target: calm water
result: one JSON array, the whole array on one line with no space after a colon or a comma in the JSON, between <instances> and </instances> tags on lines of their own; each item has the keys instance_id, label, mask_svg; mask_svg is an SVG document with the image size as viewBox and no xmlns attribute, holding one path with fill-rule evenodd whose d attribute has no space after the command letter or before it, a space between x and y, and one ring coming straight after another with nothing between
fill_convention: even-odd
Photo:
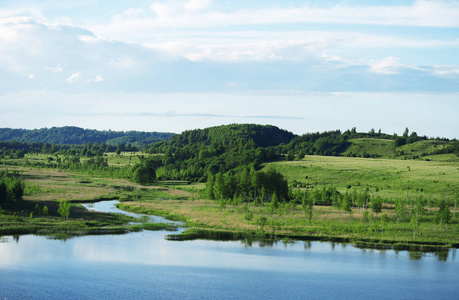
<instances>
[{"instance_id":1,"label":"calm water","mask_svg":"<svg viewBox=\"0 0 459 300\"><path fill-rule=\"evenodd\" d=\"M394 298L399 299L458 299L459 287L459 262L453 249L444 254L397 252L393 251L363 250L348 245L316 242L285 243L193 241L180 242L164 240L165 232L153 232L145 231L123 235L86 236L63 241L48 239L36 236L4 237L0 245L0 299L91 299L298 299L323 299L327 298L354 299ZM93 208L98 210L97 203Z\"/></svg>"}]
</instances>

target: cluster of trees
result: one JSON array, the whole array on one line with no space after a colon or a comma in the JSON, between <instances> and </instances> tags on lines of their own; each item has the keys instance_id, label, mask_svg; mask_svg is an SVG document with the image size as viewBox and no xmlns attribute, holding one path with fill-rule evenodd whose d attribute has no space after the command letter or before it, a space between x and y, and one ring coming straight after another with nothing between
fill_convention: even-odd
<instances>
[{"instance_id":1,"label":"cluster of trees","mask_svg":"<svg viewBox=\"0 0 459 300\"><path fill-rule=\"evenodd\" d=\"M0 203L8 201L22 201L24 192L25 186L23 182L16 173L10 174L7 169L2 172L0 170Z\"/></svg>"},{"instance_id":2,"label":"cluster of trees","mask_svg":"<svg viewBox=\"0 0 459 300\"><path fill-rule=\"evenodd\" d=\"M188 145L208 146L215 144L226 146L236 143L244 142L248 142L255 147L263 147L276 146L282 143L288 143L296 136L292 133L278 128L278 127L270 125L244 124L231 124L201 129L191 130L182 132L181 134L172 136L170 140L155 144L152 148L152 151L158 151L164 153L167 148L171 148L173 152Z\"/></svg>"},{"instance_id":3,"label":"cluster of trees","mask_svg":"<svg viewBox=\"0 0 459 300\"><path fill-rule=\"evenodd\" d=\"M150 153L164 153L162 165L155 171L158 179L196 180L205 182L210 175L223 174L231 171L240 172L249 165L259 169L261 163L277 159L281 156L276 147L279 143L289 142L294 135L288 132L273 126L266 126L250 124L243 124L239 125L229 125L214 127L198 130L186 131L179 135L174 136L168 141L154 144L150 149Z\"/></svg>"},{"instance_id":4,"label":"cluster of trees","mask_svg":"<svg viewBox=\"0 0 459 300\"><path fill-rule=\"evenodd\" d=\"M414 143L421 140L427 140L427 136L419 137L416 132L411 132L413 133L409 134L409 130L410 129L406 128L403 135L401 136L396 136L394 140L393 144L395 148L398 147L408 144Z\"/></svg>"},{"instance_id":5,"label":"cluster of trees","mask_svg":"<svg viewBox=\"0 0 459 300\"><path fill-rule=\"evenodd\" d=\"M153 183L156 179L156 169L162 164L162 160L160 158L156 157L145 158L142 156L140 156L140 163L134 165L131 169L131 180L142 185Z\"/></svg>"},{"instance_id":6,"label":"cluster of trees","mask_svg":"<svg viewBox=\"0 0 459 300\"><path fill-rule=\"evenodd\" d=\"M85 144L89 142L95 143L96 142L100 144L104 143L108 145L115 146L123 143L125 144L132 143L130 144L142 145L170 139L173 135L172 133L150 132L128 131L129 132L117 131L104 131L85 129L72 126L66 126L64 127L55 127L30 130L26 129L22 129L0 128L0 141L10 141L15 140L21 142L38 142L54 144Z\"/></svg>"},{"instance_id":7,"label":"cluster of trees","mask_svg":"<svg viewBox=\"0 0 459 300\"><path fill-rule=\"evenodd\" d=\"M222 173L218 172L214 177L213 173L209 175L206 183L205 196L210 199L225 200L235 200L239 202L245 201L258 203L263 202L268 202L274 199L277 201L289 201L289 189L287 181L282 174L278 172L274 169L270 169L266 172L260 171L256 171L253 166L251 169L246 168L237 173L232 172Z\"/></svg>"},{"instance_id":8,"label":"cluster of trees","mask_svg":"<svg viewBox=\"0 0 459 300\"><path fill-rule=\"evenodd\" d=\"M328 156L332 155L335 156L344 151L351 144L347 141L348 137L344 135L338 130L334 131L330 131L321 133L311 133L305 134L294 139L288 144L279 146L283 151L283 153L296 154L300 160L305 155L324 155Z\"/></svg>"}]
</instances>

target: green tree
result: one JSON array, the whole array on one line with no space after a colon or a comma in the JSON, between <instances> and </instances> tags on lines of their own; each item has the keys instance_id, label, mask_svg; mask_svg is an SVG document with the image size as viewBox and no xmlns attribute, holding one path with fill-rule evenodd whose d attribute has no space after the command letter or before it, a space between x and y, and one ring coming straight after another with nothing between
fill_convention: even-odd
<instances>
[{"instance_id":1,"label":"green tree","mask_svg":"<svg viewBox=\"0 0 459 300\"><path fill-rule=\"evenodd\" d=\"M274 192L272 196L270 204L271 212L272 213L278 209L279 207L279 203L278 198L276 192Z\"/></svg>"},{"instance_id":2,"label":"green tree","mask_svg":"<svg viewBox=\"0 0 459 300\"><path fill-rule=\"evenodd\" d=\"M11 188L10 194L11 194L10 198L14 201L22 201L23 199L23 194L24 188L22 182L18 180L19 181L14 182L13 186Z\"/></svg>"},{"instance_id":3,"label":"green tree","mask_svg":"<svg viewBox=\"0 0 459 300\"><path fill-rule=\"evenodd\" d=\"M6 202L8 197L8 189L6 184L4 183L6 182L1 181L0 184L0 202Z\"/></svg>"},{"instance_id":4,"label":"green tree","mask_svg":"<svg viewBox=\"0 0 459 300\"><path fill-rule=\"evenodd\" d=\"M381 226L381 231L383 234L384 228L386 225L388 221L388 217L386 213L383 213L381 216L380 220Z\"/></svg>"},{"instance_id":5,"label":"green tree","mask_svg":"<svg viewBox=\"0 0 459 300\"><path fill-rule=\"evenodd\" d=\"M311 197L307 197L307 193L304 193L303 197L302 198L302 205L304 212L309 224L311 224L313 215L313 200Z\"/></svg>"},{"instance_id":6,"label":"green tree","mask_svg":"<svg viewBox=\"0 0 459 300\"><path fill-rule=\"evenodd\" d=\"M205 197L212 200L215 199L214 190L214 188L215 178L213 174L209 174L207 180L205 190Z\"/></svg>"},{"instance_id":7,"label":"green tree","mask_svg":"<svg viewBox=\"0 0 459 300\"><path fill-rule=\"evenodd\" d=\"M352 202L351 197L347 191L344 195L343 199L341 203L341 209L346 213L352 213Z\"/></svg>"},{"instance_id":8,"label":"green tree","mask_svg":"<svg viewBox=\"0 0 459 300\"><path fill-rule=\"evenodd\" d=\"M68 219L69 215L70 215L71 203L65 200L61 200L59 203L58 212L64 219Z\"/></svg>"},{"instance_id":9,"label":"green tree","mask_svg":"<svg viewBox=\"0 0 459 300\"><path fill-rule=\"evenodd\" d=\"M362 220L364 227L364 231L366 231L366 227L369 220L369 214L368 210L367 210L363 212L362 216Z\"/></svg>"},{"instance_id":10,"label":"green tree","mask_svg":"<svg viewBox=\"0 0 459 300\"><path fill-rule=\"evenodd\" d=\"M367 197L368 195L366 191L365 191L361 193L357 193L357 192L355 189L352 194L352 198L353 198L357 207L362 207L363 210L365 206L367 201Z\"/></svg>"},{"instance_id":11,"label":"green tree","mask_svg":"<svg viewBox=\"0 0 459 300\"><path fill-rule=\"evenodd\" d=\"M135 169L133 176L133 181L142 185L144 185L153 182L155 179L155 174L153 169L150 169L144 166L140 166Z\"/></svg>"},{"instance_id":12,"label":"green tree","mask_svg":"<svg viewBox=\"0 0 459 300\"><path fill-rule=\"evenodd\" d=\"M435 219L437 224L443 225L444 223L445 227L445 231L447 229L447 225L450 223L451 219L451 214L448 203L447 204L446 200L441 200L438 207L439 207L438 211L436 213Z\"/></svg>"},{"instance_id":13,"label":"green tree","mask_svg":"<svg viewBox=\"0 0 459 300\"><path fill-rule=\"evenodd\" d=\"M380 197L373 198L370 204L372 211L377 214L381 212L382 210L382 201Z\"/></svg>"},{"instance_id":14,"label":"green tree","mask_svg":"<svg viewBox=\"0 0 459 300\"><path fill-rule=\"evenodd\" d=\"M400 200L396 202L395 207L395 211L397 219L397 224L405 220L407 214L406 207L403 201L401 200Z\"/></svg>"},{"instance_id":15,"label":"green tree","mask_svg":"<svg viewBox=\"0 0 459 300\"><path fill-rule=\"evenodd\" d=\"M215 198L215 199L219 200L223 199L224 193L224 186L225 184L223 174L221 174L220 172L216 174L214 184L213 190Z\"/></svg>"},{"instance_id":16,"label":"green tree","mask_svg":"<svg viewBox=\"0 0 459 300\"><path fill-rule=\"evenodd\" d=\"M414 215L413 213L411 219L410 224L411 229L412 227L413 233L413 238L414 238L419 227L420 223L420 215L415 213Z\"/></svg>"},{"instance_id":17,"label":"green tree","mask_svg":"<svg viewBox=\"0 0 459 300\"><path fill-rule=\"evenodd\" d=\"M291 150L289 151L288 152L286 158L287 161L293 161L295 159L295 155L293 151Z\"/></svg>"}]
</instances>

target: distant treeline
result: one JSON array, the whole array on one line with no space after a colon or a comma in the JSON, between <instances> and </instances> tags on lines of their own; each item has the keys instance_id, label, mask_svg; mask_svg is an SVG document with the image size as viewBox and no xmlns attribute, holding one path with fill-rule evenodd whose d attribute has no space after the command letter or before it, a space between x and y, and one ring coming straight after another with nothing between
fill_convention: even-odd
<instances>
[{"instance_id":1,"label":"distant treeline","mask_svg":"<svg viewBox=\"0 0 459 300\"><path fill-rule=\"evenodd\" d=\"M98 142L93 143L89 142L82 145L76 145L34 142L31 143L14 141L0 141L0 157L19 158L23 158L26 153L35 153L59 155L65 155L89 157L100 156L104 155L104 153L113 152L119 154L122 152L136 152L140 150L144 150L149 148L149 144L142 147L138 147L131 144L108 145L104 143L99 144Z\"/></svg>"},{"instance_id":2,"label":"distant treeline","mask_svg":"<svg viewBox=\"0 0 459 300\"><path fill-rule=\"evenodd\" d=\"M0 141L16 141L30 143L35 142L54 144L63 144L78 145L85 144L89 142L116 146L122 144L131 144L138 146L170 139L173 133L152 132L130 131L103 131L87 129L71 126L57 127L37 129L30 130L26 129L22 129L0 128Z\"/></svg>"},{"instance_id":3,"label":"distant treeline","mask_svg":"<svg viewBox=\"0 0 459 300\"><path fill-rule=\"evenodd\" d=\"M309 133L296 137L288 144L282 147L283 153L289 153L291 158L295 154L300 157L304 157L304 155L315 155L338 156L346 150L351 144L350 140L352 139L367 138L393 140L392 145L394 149L401 146L424 140L433 140L450 141L449 139L443 138L429 138L426 136L420 136L415 132L408 133L410 129L406 128L403 135L399 136L395 133L391 135L383 133L382 134L380 129L377 133L373 128L367 133L361 132L357 132L355 127L350 130L343 132L339 130L320 133ZM452 153L456 151L459 155L459 144L456 140L454 144L438 152L445 153Z\"/></svg>"}]
</instances>

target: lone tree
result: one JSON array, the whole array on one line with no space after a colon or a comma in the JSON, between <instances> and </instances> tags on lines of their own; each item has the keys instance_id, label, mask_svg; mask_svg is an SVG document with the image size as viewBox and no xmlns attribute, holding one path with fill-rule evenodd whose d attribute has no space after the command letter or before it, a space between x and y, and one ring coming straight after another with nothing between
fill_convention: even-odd
<instances>
[{"instance_id":1,"label":"lone tree","mask_svg":"<svg viewBox=\"0 0 459 300\"><path fill-rule=\"evenodd\" d=\"M0 183L0 202L5 202L7 200L8 194L8 190L6 185L3 181L1 182Z\"/></svg>"},{"instance_id":2,"label":"lone tree","mask_svg":"<svg viewBox=\"0 0 459 300\"><path fill-rule=\"evenodd\" d=\"M71 205L68 201L64 200L61 200L59 204L58 212L64 219L68 219L70 212Z\"/></svg>"},{"instance_id":3,"label":"lone tree","mask_svg":"<svg viewBox=\"0 0 459 300\"><path fill-rule=\"evenodd\" d=\"M23 185L21 181L16 181L13 185L11 189L11 199L14 201L22 201L23 199L23 195L24 189Z\"/></svg>"},{"instance_id":4,"label":"lone tree","mask_svg":"<svg viewBox=\"0 0 459 300\"><path fill-rule=\"evenodd\" d=\"M381 212L382 210L382 202L380 198L381 197L377 197L373 199L370 204L372 211L377 214Z\"/></svg>"},{"instance_id":5,"label":"lone tree","mask_svg":"<svg viewBox=\"0 0 459 300\"><path fill-rule=\"evenodd\" d=\"M441 200L439 204L439 209L436 213L436 219L435 217L436 223L441 225L444 224L445 226L445 231L447 228L447 224L449 224L451 220L451 213L448 204L446 200Z\"/></svg>"}]
</instances>

